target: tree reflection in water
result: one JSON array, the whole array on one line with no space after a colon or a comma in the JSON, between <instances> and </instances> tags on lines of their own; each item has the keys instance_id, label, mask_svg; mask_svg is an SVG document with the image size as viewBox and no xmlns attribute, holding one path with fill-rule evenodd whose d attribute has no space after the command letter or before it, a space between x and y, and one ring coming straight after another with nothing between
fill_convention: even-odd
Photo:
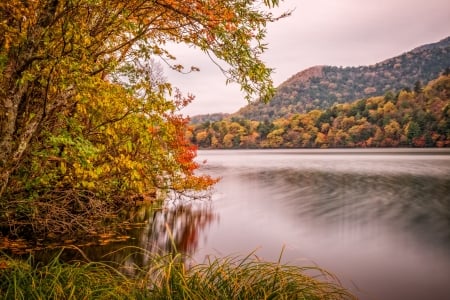
<instances>
[{"instance_id":1,"label":"tree reflection in water","mask_svg":"<svg viewBox=\"0 0 450 300\"><path fill-rule=\"evenodd\" d=\"M67 261L88 259L92 261L108 261L117 265L131 276L135 267L146 266L150 261L152 254L163 254L176 251L191 256L195 253L199 245L199 237L204 236L203 231L214 222L219 222L218 214L212 212L210 200L193 200L185 201L179 200L165 203L162 209L155 209L150 205L143 205L134 207L125 213L133 221L125 229L125 233L130 237L126 240L120 240L121 235L105 235L109 238L98 239L95 244L91 242L86 245L76 245L81 251L69 248L64 250L61 255L62 260ZM61 250L57 247L53 249L46 249L35 253L37 261L46 261Z\"/></svg>"},{"instance_id":2,"label":"tree reflection in water","mask_svg":"<svg viewBox=\"0 0 450 300\"><path fill-rule=\"evenodd\" d=\"M197 207L200 205L195 205L191 203L186 205L179 205L169 209L165 209L156 213L153 220L151 239L147 247L142 246L152 252L156 252L161 251L166 252L176 250L191 255L194 253L198 246L200 233L213 221L218 219L217 215L213 214L209 206L205 207ZM175 245L176 249L172 249Z\"/></svg>"}]
</instances>

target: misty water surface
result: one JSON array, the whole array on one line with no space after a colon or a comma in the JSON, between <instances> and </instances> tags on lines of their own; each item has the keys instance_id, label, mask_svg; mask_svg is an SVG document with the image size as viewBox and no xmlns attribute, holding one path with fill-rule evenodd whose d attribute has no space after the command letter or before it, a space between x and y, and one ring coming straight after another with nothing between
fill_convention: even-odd
<instances>
[{"instance_id":1,"label":"misty water surface","mask_svg":"<svg viewBox=\"0 0 450 300\"><path fill-rule=\"evenodd\" d=\"M248 253L253 250L264 259L277 260L284 245L283 261L302 265L315 263L337 274L347 286L363 299L450 299L450 152L446 150L373 150L212 150L199 152L199 161L208 160L201 172L222 178L213 195L211 211L217 213L217 219L202 233L203 237L195 251L195 257L200 261L206 254L224 255Z\"/></svg>"},{"instance_id":2,"label":"misty water surface","mask_svg":"<svg viewBox=\"0 0 450 300\"><path fill-rule=\"evenodd\" d=\"M221 150L199 151L198 162L208 161L199 171L222 179L212 191L210 200L189 202L170 201L162 208L155 211L143 206L127 211L141 225L127 232L132 238L124 242L102 245L81 247L86 255L93 260L112 260L129 267L148 264L151 252L162 253L176 249L192 257L197 262L203 262L207 256L245 256L254 251L257 256L266 260L277 261L283 248L282 262L306 266L316 264L336 274L345 286L362 299L418 299L450 299L450 150L406 149L385 150L364 149L360 150ZM69 258L73 258L73 253L67 253ZM149 252L136 251L143 248Z\"/></svg>"}]
</instances>

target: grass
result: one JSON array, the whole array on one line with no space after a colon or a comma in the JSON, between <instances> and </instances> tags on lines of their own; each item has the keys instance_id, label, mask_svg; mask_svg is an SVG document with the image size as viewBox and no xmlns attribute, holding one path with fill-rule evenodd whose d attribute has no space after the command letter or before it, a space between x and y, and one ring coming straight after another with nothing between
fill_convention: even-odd
<instances>
[{"instance_id":1,"label":"grass","mask_svg":"<svg viewBox=\"0 0 450 300\"><path fill-rule=\"evenodd\" d=\"M91 262L87 263L79 262L75 262L70 264L61 262L58 255L46 265L38 264L34 264L32 256L27 261L14 259L7 256L0 256L0 299L118 299L138 299L146 296L146 291L142 289L134 282L107 264L99 262Z\"/></svg>"},{"instance_id":2,"label":"grass","mask_svg":"<svg viewBox=\"0 0 450 300\"><path fill-rule=\"evenodd\" d=\"M187 268L182 254L155 255L151 253L151 261L143 268L134 267L135 275L131 277L104 262L81 262L67 263L61 262L59 255L47 264L34 264L32 257L25 261L12 258L4 255L0 257L0 299L7 299L357 299L341 286L336 278L329 273L317 267L305 268L295 266L283 265L278 262L263 262L250 255L244 258L230 257L211 259L204 263Z\"/></svg>"}]
</instances>

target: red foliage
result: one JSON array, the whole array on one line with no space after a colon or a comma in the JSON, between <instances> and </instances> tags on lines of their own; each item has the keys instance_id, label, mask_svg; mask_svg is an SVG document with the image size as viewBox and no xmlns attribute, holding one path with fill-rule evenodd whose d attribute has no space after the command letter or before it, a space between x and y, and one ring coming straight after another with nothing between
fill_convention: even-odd
<instances>
[{"instance_id":1,"label":"red foliage","mask_svg":"<svg viewBox=\"0 0 450 300\"><path fill-rule=\"evenodd\" d=\"M199 168L200 165L194 161L197 154L198 147L190 142L186 137L186 131L188 130L189 118L172 113L165 116L173 131L169 144L170 149L172 149L175 161L178 163L181 170L185 174L184 183L184 188L199 190L206 188L217 182L217 180L212 178L209 176L195 176L194 171ZM189 95L187 98L183 98L181 94L177 92L174 102L177 108L183 107L193 100L193 96Z\"/></svg>"},{"instance_id":2,"label":"red foliage","mask_svg":"<svg viewBox=\"0 0 450 300\"><path fill-rule=\"evenodd\" d=\"M425 137L424 136L420 136L422 137L413 138L412 142L415 147L425 147L426 143Z\"/></svg>"}]
</instances>

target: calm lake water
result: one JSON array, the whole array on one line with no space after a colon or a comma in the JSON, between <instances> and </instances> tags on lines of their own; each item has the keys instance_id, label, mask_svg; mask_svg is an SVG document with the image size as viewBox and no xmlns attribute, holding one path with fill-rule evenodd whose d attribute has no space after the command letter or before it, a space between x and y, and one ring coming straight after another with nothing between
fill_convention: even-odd
<instances>
[{"instance_id":1,"label":"calm lake water","mask_svg":"<svg viewBox=\"0 0 450 300\"><path fill-rule=\"evenodd\" d=\"M333 272L353 291L362 299L450 299L450 150L416 150L412 149L384 150L363 149L362 150L223 150L199 151L199 161L208 160L201 172L223 178L216 186L208 212L212 216L207 227L200 230L194 249L190 249L198 260L209 254L222 255L245 254L255 250L257 255L265 259L276 261L284 245L283 261L295 264L306 265L316 264Z\"/></svg>"},{"instance_id":2,"label":"calm lake water","mask_svg":"<svg viewBox=\"0 0 450 300\"><path fill-rule=\"evenodd\" d=\"M165 208L156 212L143 207L131 212L141 224L127 233L133 238L121 243L107 243L108 235L104 239L106 246L81 247L86 255L94 259L108 259L130 265L147 263L149 255L136 253L136 248L123 249L124 245L144 248L152 252L162 252L170 250L173 244L181 251L188 253L198 262L203 262L206 256L245 256L253 251L260 258L276 262L284 247L282 262L304 266L317 265L335 273L345 286L362 299L438 299L450 299L450 149L369 149L347 150L221 150L199 151L198 162L208 161L199 172L221 178L208 201L200 201L175 205L169 202Z\"/></svg>"}]
</instances>

